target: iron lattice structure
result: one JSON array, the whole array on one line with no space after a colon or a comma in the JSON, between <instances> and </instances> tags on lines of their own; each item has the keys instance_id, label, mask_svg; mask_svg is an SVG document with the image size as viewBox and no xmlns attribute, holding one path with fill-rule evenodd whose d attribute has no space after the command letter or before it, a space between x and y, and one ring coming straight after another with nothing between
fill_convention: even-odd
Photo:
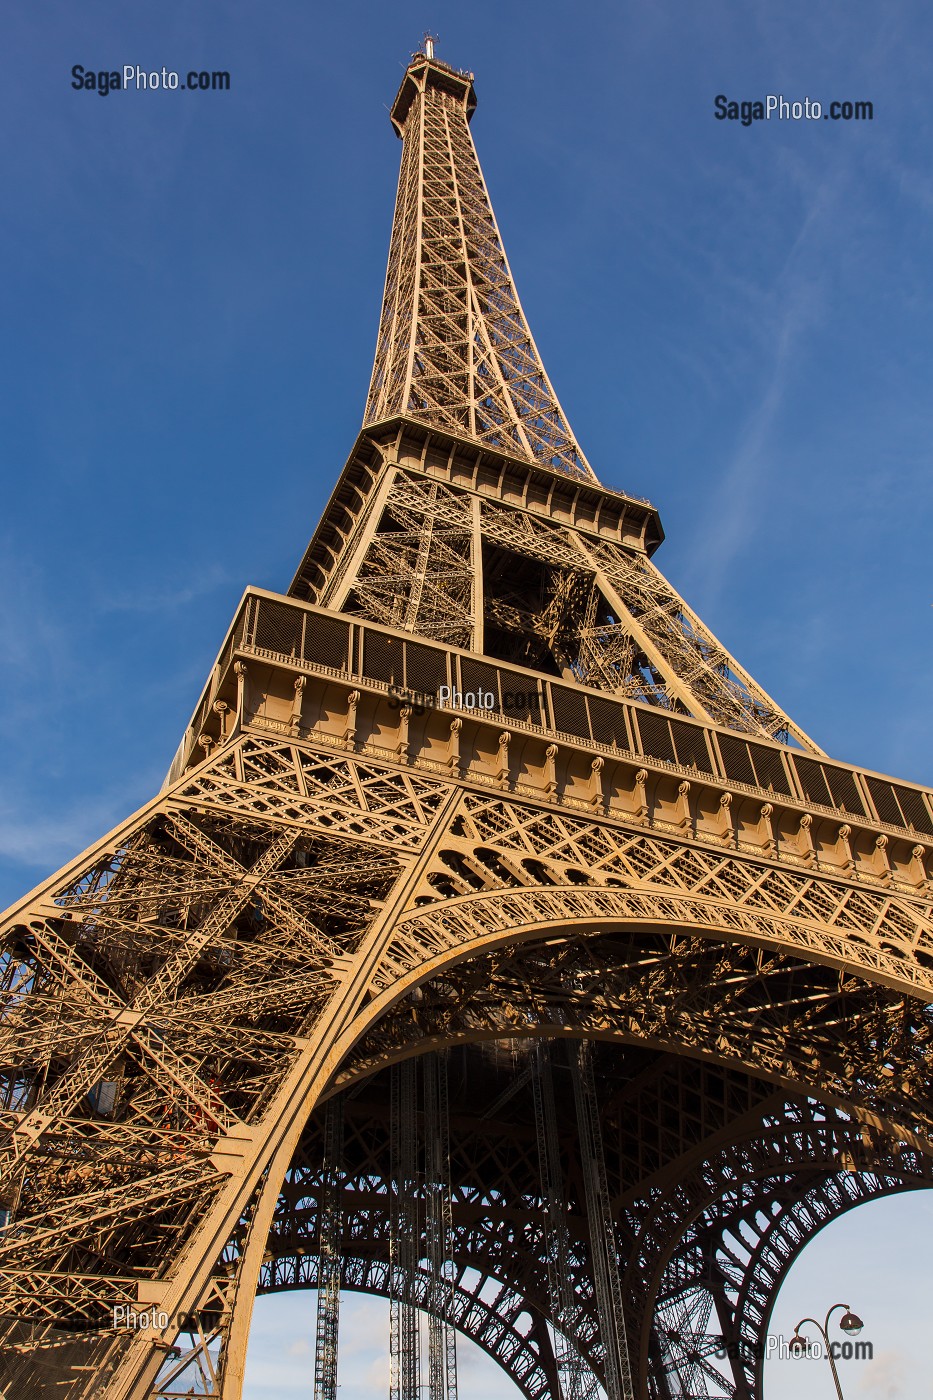
<instances>
[{"instance_id":1,"label":"iron lattice structure","mask_svg":"<svg viewBox=\"0 0 933 1400\"><path fill-rule=\"evenodd\" d=\"M828 759L717 642L650 561L663 535L651 504L600 486L575 443L524 322L469 134L473 79L422 53L413 58L392 112L404 149L376 362L364 427L288 594L247 589L161 793L6 913L2 932L0 1386L5 1400L240 1396L251 1307L257 1290L320 1287L316 1392L333 1394L340 1285L391 1299L395 1393L407 1400L417 1382L417 1308L429 1313L429 1385L434 1400L456 1395L455 1329L497 1358L529 1400L610 1396L761 1398L761 1346L777 1289L795 1255L824 1223L872 1196L930 1185L933 1168L933 915L928 882L933 816L929 791Z\"/></svg>"},{"instance_id":2,"label":"iron lattice structure","mask_svg":"<svg viewBox=\"0 0 933 1400\"><path fill-rule=\"evenodd\" d=\"M584 479L595 480L549 382L519 302L467 122L475 106L471 78L425 56L414 58L393 107L392 121L404 145L380 327L364 426L403 414Z\"/></svg>"}]
</instances>

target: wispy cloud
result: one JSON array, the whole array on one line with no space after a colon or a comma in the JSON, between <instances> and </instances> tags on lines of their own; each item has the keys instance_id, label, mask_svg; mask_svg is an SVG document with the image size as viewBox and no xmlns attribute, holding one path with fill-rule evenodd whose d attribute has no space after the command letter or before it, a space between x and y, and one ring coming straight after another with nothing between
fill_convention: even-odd
<instances>
[{"instance_id":1,"label":"wispy cloud","mask_svg":"<svg viewBox=\"0 0 933 1400\"><path fill-rule=\"evenodd\" d=\"M827 236L846 181L843 169L838 170L835 180L812 193L794 240L788 248L780 274L765 301L768 310L757 326L765 371L760 378L758 393L746 416L735 447L710 495L710 522L715 521L715 548L710 548L710 534L699 529L690 568L709 601L720 594L736 560L771 492L770 480L775 460L772 447L786 400L789 383L806 351L806 337L821 317L822 286L831 249ZM762 313L762 298L758 292L753 298L756 316Z\"/></svg>"},{"instance_id":2,"label":"wispy cloud","mask_svg":"<svg viewBox=\"0 0 933 1400\"><path fill-rule=\"evenodd\" d=\"M169 579L156 585L135 586L132 581L124 582L121 592L107 595L98 606L101 613L132 613L151 614L174 611L229 585L233 576L230 570L215 561L208 567L200 571L182 571L183 582L174 582Z\"/></svg>"},{"instance_id":3,"label":"wispy cloud","mask_svg":"<svg viewBox=\"0 0 933 1400\"><path fill-rule=\"evenodd\" d=\"M758 513L765 488L768 465L771 460L770 443L783 405L789 370L794 352L798 348L803 330L811 322L814 312L808 289L800 282L789 293L773 342L774 346L769 374L762 388L760 396L749 412L733 455L723 470L714 494L716 528L714 549L709 549L707 536L696 549L697 569L708 597L719 593Z\"/></svg>"},{"instance_id":4,"label":"wispy cloud","mask_svg":"<svg viewBox=\"0 0 933 1400\"><path fill-rule=\"evenodd\" d=\"M134 809L134 795L124 786L118 790L105 794L95 793L86 799L72 800L45 813L37 813L24 803L20 805L5 796L0 805L0 858L20 864L32 870L52 870L73 858L131 814ZM145 791L146 783L140 782L136 787Z\"/></svg>"},{"instance_id":5,"label":"wispy cloud","mask_svg":"<svg viewBox=\"0 0 933 1400\"><path fill-rule=\"evenodd\" d=\"M865 1372L860 1381L859 1392L872 1400L901 1400L908 1395L905 1360L898 1351L886 1350L878 1353L865 1366Z\"/></svg>"},{"instance_id":6,"label":"wispy cloud","mask_svg":"<svg viewBox=\"0 0 933 1400\"><path fill-rule=\"evenodd\" d=\"M20 550L8 533L0 537L0 593L5 601L0 613L0 655L6 676L6 693L9 698L10 684L39 669L54 669L56 660L69 645L69 631L61 611L47 602L47 581L37 564Z\"/></svg>"}]
</instances>

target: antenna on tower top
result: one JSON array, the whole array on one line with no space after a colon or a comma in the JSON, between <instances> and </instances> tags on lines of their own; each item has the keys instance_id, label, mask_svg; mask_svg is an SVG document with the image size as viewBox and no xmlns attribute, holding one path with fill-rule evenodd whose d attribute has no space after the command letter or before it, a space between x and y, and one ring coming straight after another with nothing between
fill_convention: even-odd
<instances>
[{"instance_id":1,"label":"antenna on tower top","mask_svg":"<svg viewBox=\"0 0 933 1400\"><path fill-rule=\"evenodd\" d=\"M423 40L423 49L425 56L429 59L434 59L434 46L438 36L425 33Z\"/></svg>"}]
</instances>

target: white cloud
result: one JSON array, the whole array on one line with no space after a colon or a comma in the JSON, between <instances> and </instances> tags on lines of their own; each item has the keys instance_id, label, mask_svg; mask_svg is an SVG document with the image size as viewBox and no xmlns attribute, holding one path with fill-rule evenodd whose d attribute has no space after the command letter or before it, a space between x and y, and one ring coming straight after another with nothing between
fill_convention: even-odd
<instances>
[{"instance_id":1,"label":"white cloud","mask_svg":"<svg viewBox=\"0 0 933 1400\"><path fill-rule=\"evenodd\" d=\"M76 857L89 845L99 840L133 812L133 803L129 787L122 785L117 789L103 793L96 793L88 799L74 797L45 813L36 813L25 799L20 803L6 799L0 805L0 858L18 862L32 870L46 868L51 871ZM159 786L149 783L153 795ZM145 782L135 786L145 789Z\"/></svg>"},{"instance_id":2,"label":"white cloud","mask_svg":"<svg viewBox=\"0 0 933 1400\"><path fill-rule=\"evenodd\" d=\"M205 569L199 570L182 567L175 571L184 578L184 583L173 583L167 577L165 582L157 585L142 585L132 579L125 579L118 594L109 593L98 605L101 613L156 613L173 611L228 585L231 579L231 572L216 561Z\"/></svg>"},{"instance_id":3,"label":"white cloud","mask_svg":"<svg viewBox=\"0 0 933 1400\"><path fill-rule=\"evenodd\" d=\"M872 1400L900 1400L908 1395L905 1360L898 1351L889 1350L878 1353L865 1367L865 1373L860 1382L859 1392Z\"/></svg>"}]
</instances>

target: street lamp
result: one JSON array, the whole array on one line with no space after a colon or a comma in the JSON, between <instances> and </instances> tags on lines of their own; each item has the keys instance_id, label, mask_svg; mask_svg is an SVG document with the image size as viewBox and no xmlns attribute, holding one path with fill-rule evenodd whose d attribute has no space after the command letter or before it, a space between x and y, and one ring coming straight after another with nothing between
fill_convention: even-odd
<instances>
[{"instance_id":1,"label":"street lamp","mask_svg":"<svg viewBox=\"0 0 933 1400\"><path fill-rule=\"evenodd\" d=\"M824 1341L826 1357L830 1365L838 1399L844 1400L844 1398L834 1360L828 1335L829 1319L836 1310L843 1310L843 1316L839 1322L840 1329L850 1336L855 1336L862 1330L864 1323L846 1304L839 1303L830 1307L822 1327L814 1318L805 1317L796 1326L788 1348L794 1356L808 1355L809 1343L806 1337L802 1336L800 1330L805 1323L812 1323L820 1333Z\"/></svg>"}]
</instances>

